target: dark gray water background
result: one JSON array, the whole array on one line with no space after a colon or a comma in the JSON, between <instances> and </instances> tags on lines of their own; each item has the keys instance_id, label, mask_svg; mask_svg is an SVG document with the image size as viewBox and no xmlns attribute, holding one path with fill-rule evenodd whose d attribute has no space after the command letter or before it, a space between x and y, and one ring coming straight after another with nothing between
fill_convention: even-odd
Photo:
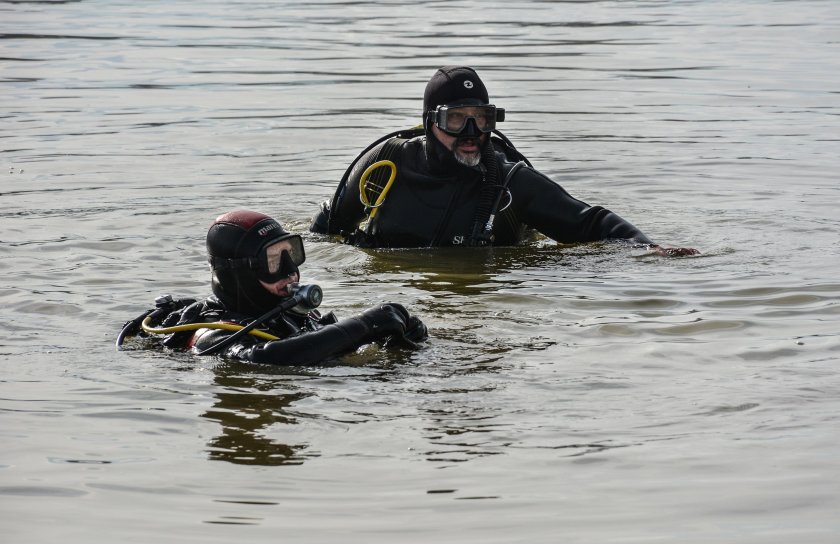
<instances>
[{"instance_id":1,"label":"dark gray water background","mask_svg":"<svg viewBox=\"0 0 840 544\"><path fill-rule=\"evenodd\" d=\"M0 2L0 317L0 530L3 542L482 542L647 542L827 543L838 541L840 446L838 175L840 161L840 3L833 0L575 1L100 1ZM209 293L202 238L214 216L241 206L268 212L302 232L355 153L381 134L418 123L424 82L443 64L471 64L480 71L495 103L508 109L504 131L538 168L583 200L611 208L661 243L698 247L698 258L666 259L611 245L560 247L545 239L517 248L464 251L363 251L308 234L305 279L323 285L327 308L346 316L382 301L399 300L424 317L433 334L426 348L416 353L365 350L330 368L272 369L152 352L115 352L113 340L122 323L148 307L159 293L199 297Z\"/></svg>"}]
</instances>

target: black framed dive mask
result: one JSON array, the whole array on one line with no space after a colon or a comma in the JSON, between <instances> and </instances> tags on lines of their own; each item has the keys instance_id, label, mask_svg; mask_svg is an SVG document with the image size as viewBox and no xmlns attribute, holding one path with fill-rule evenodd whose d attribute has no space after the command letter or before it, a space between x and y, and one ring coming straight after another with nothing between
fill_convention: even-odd
<instances>
[{"instance_id":1,"label":"black framed dive mask","mask_svg":"<svg viewBox=\"0 0 840 544\"><path fill-rule=\"evenodd\" d=\"M298 268L305 260L305 254L301 237L297 234L268 245L260 251L258 266L255 273L259 279L267 283L273 283L299 272ZM284 248L278 251L276 248L279 244L288 244L291 248Z\"/></svg>"},{"instance_id":2,"label":"black framed dive mask","mask_svg":"<svg viewBox=\"0 0 840 544\"><path fill-rule=\"evenodd\" d=\"M216 269L235 268L245 267L253 270L258 279L266 283L273 283L286 278L295 273L299 274L299 266L305 262L305 253L301 235L291 235L284 238L270 242L260 250L258 256L234 259L215 258L211 259L211 266ZM288 244L288 248L277 249L278 244Z\"/></svg>"},{"instance_id":3,"label":"black framed dive mask","mask_svg":"<svg viewBox=\"0 0 840 544\"><path fill-rule=\"evenodd\" d=\"M498 108L491 104L486 105L474 105L438 106L433 113L433 120L436 126L445 132L454 135L459 134L465 127L470 119L474 120L475 127L483 133L488 133L495 129L496 123L504 121L505 115L505 108Z\"/></svg>"}]
</instances>

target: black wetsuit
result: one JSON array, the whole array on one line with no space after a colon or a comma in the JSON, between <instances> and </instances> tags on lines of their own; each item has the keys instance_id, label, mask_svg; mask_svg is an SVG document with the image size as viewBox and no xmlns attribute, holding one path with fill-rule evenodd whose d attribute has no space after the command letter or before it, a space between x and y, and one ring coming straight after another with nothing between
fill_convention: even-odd
<instances>
[{"instance_id":1,"label":"black wetsuit","mask_svg":"<svg viewBox=\"0 0 840 544\"><path fill-rule=\"evenodd\" d=\"M416 317L410 316L399 304L387 304L367 311L360 315L338 321L333 313L321 315L316 309L305 314L287 312L263 325L258 329L280 339L271 341L251 334L245 334L231 344L211 354L255 363L281 365L299 365L317 363L354 350L364 344L397 336L410 342L423 340L426 336L426 328ZM212 296L204 300L196 302L186 301L186 305L181 304L160 321L158 327L164 328L187 324L220 322L245 325L253 321L251 317L229 311L217 297ZM224 329L200 329L173 333L164 337L163 344L172 349L190 349L199 354L235 332ZM407 330L394 330L394 323L401 320L391 318L400 313Z\"/></svg>"},{"instance_id":2,"label":"black wetsuit","mask_svg":"<svg viewBox=\"0 0 840 544\"><path fill-rule=\"evenodd\" d=\"M359 181L364 170L380 158L380 150L384 144L377 146L362 157L353 168L344 187L339 189L332 201L324 203L309 230L324 234L344 234L353 244L385 247L421 247L475 245L470 243L480 194L487 174L484 163L471 169L451 160L441 159L440 144L434 139L435 148L427 149L427 136L419 136L404 142L394 158L398 170L397 177L369 230L370 236L352 234L367 215L359 197ZM509 181L510 206L498 215L492 229L492 245L514 245L522 241L528 229L534 229L561 243L575 243L605 240L625 240L641 244L653 244L640 230L614 213L600 206L591 206L571 196L559 185L530 166L519 167ZM496 184L500 184L515 165L518 153L494 137L496 161L499 167ZM501 200L502 208L509 200L505 194Z\"/></svg>"}]
</instances>

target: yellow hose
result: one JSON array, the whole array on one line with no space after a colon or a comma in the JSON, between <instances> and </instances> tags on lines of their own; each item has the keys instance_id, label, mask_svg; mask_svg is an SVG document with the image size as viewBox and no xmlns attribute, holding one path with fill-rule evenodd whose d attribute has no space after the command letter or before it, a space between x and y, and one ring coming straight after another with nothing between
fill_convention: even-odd
<instances>
[{"instance_id":1,"label":"yellow hose","mask_svg":"<svg viewBox=\"0 0 840 544\"><path fill-rule=\"evenodd\" d=\"M220 322L200 323L193 323L161 328L152 327L150 324L151 320L151 316L145 318L141 324L143 331L152 334L167 334L185 331L192 331L202 329L223 329L231 331L238 331L246 327L237 324ZM268 340L277 340L280 338L257 329L249 331L249 334Z\"/></svg>"},{"instance_id":2,"label":"yellow hose","mask_svg":"<svg viewBox=\"0 0 840 544\"><path fill-rule=\"evenodd\" d=\"M370 165L363 173L360 179L359 185L360 193L360 199L365 206L372 209L369 218L374 218L380 206L381 206L389 190L395 179L397 172L397 168L394 162L387 160L381 160ZM382 166L387 166L391 169L390 177L373 205L371 204L365 192L367 180L373 171Z\"/></svg>"}]
</instances>

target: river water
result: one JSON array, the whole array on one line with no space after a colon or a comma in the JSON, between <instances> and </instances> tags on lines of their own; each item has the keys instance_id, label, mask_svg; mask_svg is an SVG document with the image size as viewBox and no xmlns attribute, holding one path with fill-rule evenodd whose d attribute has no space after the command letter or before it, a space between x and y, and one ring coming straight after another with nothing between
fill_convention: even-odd
<instances>
[{"instance_id":1,"label":"river water","mask_svg":"<svg viewBox=\"0 0 840 544\"><path fill-rule=\"evenodd\" d=\"M829 543L840 535L840 374L840 253L838 216L840 144L840 5L833 0L421 1L90 1L0 2L0 309L3 325L0 340L0 526L4 542L401 542L648 542ZM379 135L418 123L424 82L445 63L476 66L496 103L509 111L502 129L538 168L578 197L620 213L661 244L698 247L699 257L668 259L609 244L560 246L542 238L520 247L483 250L365 251L308 233L304 279L323 286L326 308L346 317L382 301L402 301L427 322L432 337L420 352L363 350L325 368L268 368L152 351L115 351L114 338L123 323L148 308L159 293L203 298L209 291L203 244L207 225L223 211L245 207L263 211L304 232L319 202L329 197L349 160Z\"/></svg>"}]
</instances>

